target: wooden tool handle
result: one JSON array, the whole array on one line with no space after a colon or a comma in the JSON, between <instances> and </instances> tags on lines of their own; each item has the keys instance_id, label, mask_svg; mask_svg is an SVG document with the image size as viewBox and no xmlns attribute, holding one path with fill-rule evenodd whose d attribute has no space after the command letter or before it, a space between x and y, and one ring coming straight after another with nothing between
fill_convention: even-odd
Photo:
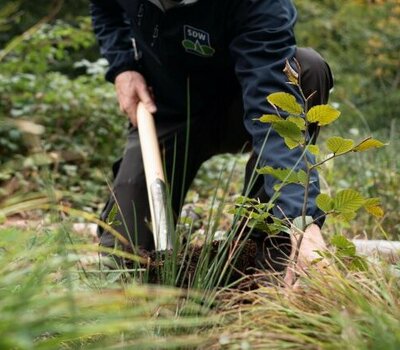
<instances>
[{"instance_id":1,"label":"wooden tool handle","mask_svg":"<svg viewBox=\"0 0 400 350\"><path fill-rule=\"evenodd\" d=\"M146 182L153 183L157 179L165 181L157 135L153 116L149 113L141 102L138 104L137 115L137 121L142 154L146 176Z\"/></svg>"},{"instance_id":2,"label":"wooden tool handle","mask_svg":"<svg viewBox=\"0 0 400 350\"><path fill-rule=\"evenodd\" d=\"M167 202L165 181L160 152L153 115L148 112L143 103L139 103L137 110L137 122L141 148L146 180L152 223L153 233L156 250L161 251L171 249L172 245L170 234L171 228L167 207Z\"/></svg>"}]
</instances>

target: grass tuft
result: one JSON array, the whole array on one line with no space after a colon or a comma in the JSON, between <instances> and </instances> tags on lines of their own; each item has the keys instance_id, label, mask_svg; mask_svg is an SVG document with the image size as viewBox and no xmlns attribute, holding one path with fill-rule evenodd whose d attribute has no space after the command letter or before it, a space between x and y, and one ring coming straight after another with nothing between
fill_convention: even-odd
<instances>
[{"instance_id":1,"label":"grass tuft","mask_svg":"<svg viewBox=\"0 0 400 350\"><path fill-rule=\"evenodd\" d=\"M223 297L224 316L226 323L223 328L217 328L214 334L220 337L212 349L332 349L400 349L400 278L386 265L370 265L366 272L342 272L332 266L322 273L312 269L301 279L301 288L289 291L270 288L263 288L247 293L232 292Z\"/></svg>"}]
</instances>

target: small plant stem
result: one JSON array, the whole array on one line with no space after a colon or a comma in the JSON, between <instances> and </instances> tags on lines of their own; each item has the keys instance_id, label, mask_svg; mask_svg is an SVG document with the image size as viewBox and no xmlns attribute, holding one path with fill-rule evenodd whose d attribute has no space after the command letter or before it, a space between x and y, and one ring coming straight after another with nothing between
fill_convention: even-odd
<instances>
[{"instance_id":1,"label":"small plant stem","mask_svg":"<svg viewBox=\"0 0 400 350\"><path fill-rule=\"evenodd\" d=\"M306 221L307 207L309 195L309 187L311 175L311 167L308 161L306 152L305 154L304 152L303 158L306 166L306 170L307 180L305 184L305 189L303 205L302 212L302 227L296 246L295 254L293 258L293 263L296 264L299 257L300 249L304 236L304 230L305 232L307 222Z\"/></svg>"},{"instance_id":2,"label":"small plant stem","mask_svg":"<svg viewBox=\"0 0 400 350\"><path fill-rule=\"evenodd\" d=\"M322 218L334 213L336 212L333 210L330 211L328 211L324 213L325 214L319 216L315 219L314 219L312 223L314 223L318 222L318 220L322 219Z\"/></svg>"},{"instance_id":3,"label":"small plant stem","mask_svg":"<svg viewBox=\"0 0 400 350\"><path fill-rule=\"evenodd\" d=\"M308 105L308 98L305 98L304 94L300 85L299 84L299 89L304 99L304 104L305 118L304 116L305 124L305 130L304 147L303 158L306 169L306 178L304 198L302 212L302 230L305 230L306 224L306 218L307 208L309 193L309 186L311 175L311 168L307 158L307 152L305 152L307 147L307 135L309 128L309 123L307 119ZM300 246L299 244L298 249ZM311 141L311 136L310 139Z\"/></svg>"},{"instance_id":4,"label":"small plant stem","mask_svg":"<svg viewBox=\"0 0 400 350\"><path fill-rule=\"evenodd\" d=\"M307 158L307 152L306 152L309 142L307 142L307 135L309 128L309 122L307 118L307 114L309 106L308 102L311 97L315 94L315 90L311 95L306 98L303 91L301 87L301 75L299 72L299 82L298 87L301 95L304 101L304 110L305 132L304 141L305 141L303 146L304 150L303 154L303 158L306 169L306 182L304 186L305 188L303 204L302 211L302 226L298 241L297 241L295 253L293 260L293 263L296 265L299 257L300 249L303 240L307 222L306 221L310 184L312 167L309 162ZM298 68L301 69L300 65L298 63ZM312 138L310 137L310 143Z\"/></svg>"},{"instance_id":5,"label":"small plant stem","mask_svg":"<svg viewBox=\"0 0 400 350\"><path fill-rule=\"evenodd\" d=\"M304 230L306 226L307 207L309 195L309 191L311 174L311 167L307 159L306 153L304 156L304 160L306 165L306 170L307 180L305 184L305 189L303 205L302 210L302 230Z\"/></svg>"}]
</instances>

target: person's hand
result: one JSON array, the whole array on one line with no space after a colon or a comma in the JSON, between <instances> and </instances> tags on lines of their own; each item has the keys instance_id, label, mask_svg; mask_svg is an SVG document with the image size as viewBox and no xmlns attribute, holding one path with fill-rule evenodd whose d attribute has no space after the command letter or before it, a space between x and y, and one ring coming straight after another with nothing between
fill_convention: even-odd
<instances>
[{"instance_id":1,"label":"person's hand","mask_svg":"<svg viewBox=\"0 0 400 350\"><path fill-rule=\"evenodd\" d=\"M291 235L292 247L292 253L290 257L290 261L284 281L287 287L298 287L296 275L304 274L311 265L314 260L322 257L316 251L323 251L327 249L326 245L322 236L320 229L317 225L313 224L306 228L303 234L296 261L293 261L296 255L296 251L298 248L300 236L301 234L297 232L293 232ZM324 259L323 259L313 266L314 267L322 272L330 264Z\"/></svg>"},{"instance_id":2,"label":"person's hand","mask_svg":"<svg viewBox=\"0 0 400 350\"><path fill-rule=\"evenodd\" d=\"M115 86L120 109L124 113L129 117L132 124L136 127L137 125L137 106L139 102L143 103L149 113L155 113L157 109L154 102L151 91L148 87L144 78L140 73L133 71L125 71L116 76L115 82Z\"/></svg>"}]
</instances>

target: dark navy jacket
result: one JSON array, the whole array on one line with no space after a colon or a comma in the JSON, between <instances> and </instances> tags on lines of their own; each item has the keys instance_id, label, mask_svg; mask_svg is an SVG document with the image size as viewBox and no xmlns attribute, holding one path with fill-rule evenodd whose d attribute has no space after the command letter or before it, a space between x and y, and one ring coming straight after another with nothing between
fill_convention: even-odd
<instances>
[{"instance_id":1,"label":"dark navy jacket","mask_svg":"<svg viewBox=\"0 0 400 350\"><path fill-rule=\"evenodd\" d=\"M196 115L211 111L223 94L230 93L231 85L226 83L235 75L241 86L245 112L244 123L253 140L254 151L262 154L260 166L269 165L273 167L290 168L296 164L301 154L300 150L289 150L281 137L271 130L267 142L262 146L270 126L253 120L265 113L273 113L265 98L271 92L286 91L298 96L298 92L288 83L283 71L285 60L294 57L296 46L293 29L296 19L296 11L290 0L199 0L194 4L173 8L164 12L148 0L91 0L94 29L104 57L109 61L110 67L106 75L107 80L113 82L118 73L128 70L135 70L141 72L155 92L158 111L156 118L172 119L185 118L187 105L187 82L190 82L191 98L191 114ZM304 191L300 185L289 185L284 187L274 209L275 214L282 217L281 209L290 219L301 215ZM315 206L315 199L319 192L318 174L314 172L310 188L308 214L316 219L323 213ZM265 191L272 197L275 180L265 175Z\"/></svg>"}]
</instances>

